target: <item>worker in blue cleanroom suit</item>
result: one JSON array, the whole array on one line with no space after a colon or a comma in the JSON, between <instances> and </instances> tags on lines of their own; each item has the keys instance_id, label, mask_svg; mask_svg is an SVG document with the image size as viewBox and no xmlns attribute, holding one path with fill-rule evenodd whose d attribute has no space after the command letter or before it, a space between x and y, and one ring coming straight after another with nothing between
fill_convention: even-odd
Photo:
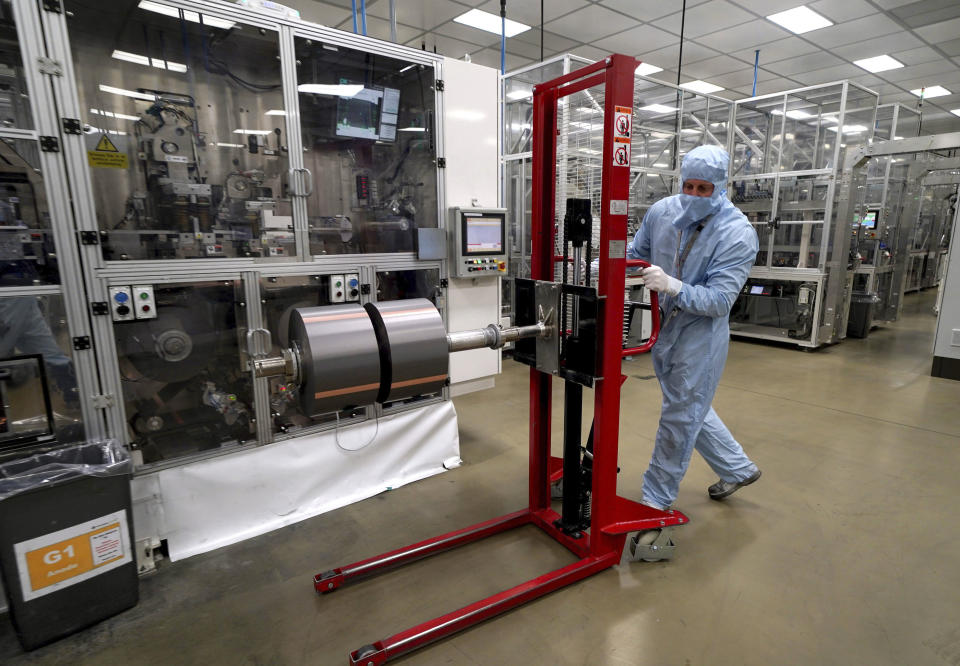
<instances>
[{"instance_id":1,"label":"worker in blue cleanroom suit","mask_svg":"<svg viewBox=\"0 0 960 666\"><path fill-rule=\"evenodd\" d=\"M662 389L662 408L654 451L643 481L643 503L663 510L673 504L695 448L721 479L707 490L711 498L720 500L758 479L761 473L710 406L729 352L729 312L745 282L758 251L758 236L743 214L725 197L729 158L725 150L715 146L700 146L687 153L682 162L683 193L660 200L650 208L627 251L628 258L645 260L653 264L640 273L646 287L658 293L663 316L660 336L652 351L654 367Z\"/></svg>"}]
</instances>

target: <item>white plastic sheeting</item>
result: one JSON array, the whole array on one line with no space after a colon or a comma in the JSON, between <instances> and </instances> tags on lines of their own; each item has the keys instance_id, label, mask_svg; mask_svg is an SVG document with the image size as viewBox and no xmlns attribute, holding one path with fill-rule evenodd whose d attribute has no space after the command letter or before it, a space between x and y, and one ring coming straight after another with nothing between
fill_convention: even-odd
<instances>
[{"instance_id":1,"label":"white plastic sheeting","mask_svg":"<svg viewBox=\"0 0 960 666\"><path fill-rule=\"evenodd\" d=\"M170 558L174 561L232 544L352 503L438 473L459 464L459 440L456 413L452 402L445 401L353 426L302 437L186 465L135 478L133 486L135 531L138 541L154 535L167 540Z\"/></svg>"}]
</instances>

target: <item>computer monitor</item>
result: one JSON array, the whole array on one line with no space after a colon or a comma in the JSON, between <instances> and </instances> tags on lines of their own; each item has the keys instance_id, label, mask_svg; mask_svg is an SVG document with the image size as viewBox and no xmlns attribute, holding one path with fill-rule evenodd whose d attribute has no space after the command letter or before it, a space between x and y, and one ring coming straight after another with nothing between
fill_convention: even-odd
<instances>
[{"instance_id":1,"label":"computer monitor","mask_svg":"<svg viewBox=\"0 0 960 666\"><path fill-rule=\"evenodd\" d=\"M365 87L351 97L338 97L337 105L336 136L393 142L396 138L397 121L399 109L400 90L391 88ZM350 82L342 81L343 85Z\"/></svg>"},{"instance_id":2,"label":"computer monitor","mask_svg":"<svg viewBox=\"0 0 960 666\"><path fill-rule=\"evenodd\" d=\"M871 210L866 213L860 221L860 225L862 229L871 230L876 229L877 222L878 212L874 210Z\"/></svg>"},{"instance_id":3,"label":"computer monitor","mask_svg":"<svg viewBox=\"0 0 960 666\"><path fill-rule=\"evenodd\" d=\"M475 256L483 256L503 253L504 237L504 218L500 216L474 216L464 215L464 225L463 249L464 255Z\"/></svg>"}]
</instances>

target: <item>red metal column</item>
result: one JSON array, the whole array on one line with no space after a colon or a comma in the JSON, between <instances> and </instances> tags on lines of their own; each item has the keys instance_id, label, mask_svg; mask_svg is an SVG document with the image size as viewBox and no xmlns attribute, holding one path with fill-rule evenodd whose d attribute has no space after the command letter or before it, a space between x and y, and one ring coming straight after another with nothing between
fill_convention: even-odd
<instances>
[{"instance_id":1,"label":"red metal column","mask_svg":"<svg viewBox=\"0 0 960 666\"><path fill-rule=\"evenodd\" d=\"M555 87L538 93L535 87L534 94L532 175L533 183L531 228L532 238L531 277L536 280L553 281L554 231L556 181L557 95ZM530 381L529 510L534 511L550 508L548 468L551 440L552 377L531 367Z\"/></svg>"},{"instance_id":2,"label":"red metal column","mask_svg":"<svg viewBox=\"0 0 960 666\"><path fill-rule=\"evenodd\" d=\"M595 555L622 548L624 536L604 533L601 528L616 521L617 507L616 494L623 310L625 277L625 250L629 193L630 160L623 166L614 164L616 106L633 108L634 74L638 61L631 57L614 54L606 76L604 111L604 138L600 211L601 227L599 253L600 263L598 285L600 308L598 327L599 350L598 367L602 378L596 386L594 415L595 427L592 497L591 553ZM623 202L612 210L610 202Z\"/></svg>"}]
</instances>

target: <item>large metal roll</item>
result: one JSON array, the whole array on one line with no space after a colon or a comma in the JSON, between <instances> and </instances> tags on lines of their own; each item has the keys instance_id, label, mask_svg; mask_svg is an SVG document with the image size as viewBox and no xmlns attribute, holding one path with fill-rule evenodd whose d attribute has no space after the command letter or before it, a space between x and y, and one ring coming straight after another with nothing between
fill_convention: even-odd
<instances>
[{"instance_id":1,"label":"large metal roll","mask_svg":"<svg viewBox=\"0 0 960 666\"><path fill-rule=\"evenodd\" d=\"M377 397L377 402L389 402L440 391L448 378L449 355L446 331L441 316L432 302L426 299L408 299L404 300L369 303L365 306L378 336L381 354L382 382L380 393Z\"/></svg>"},{"instance_id":2,"label":"large metal roll","mask_svg":"<svg viewBox=\"0 0 960 666\"><path fill-rule=\"evenodd\" d=\"M305 414L312 416L354 406L370 404L376 400L381 386L380 353L377 338L369 314L358 304L337 305L296 309L290 316L289 339L299 352L302 380L300 390L301 408Z\"/></svg>"}]
</instances>

